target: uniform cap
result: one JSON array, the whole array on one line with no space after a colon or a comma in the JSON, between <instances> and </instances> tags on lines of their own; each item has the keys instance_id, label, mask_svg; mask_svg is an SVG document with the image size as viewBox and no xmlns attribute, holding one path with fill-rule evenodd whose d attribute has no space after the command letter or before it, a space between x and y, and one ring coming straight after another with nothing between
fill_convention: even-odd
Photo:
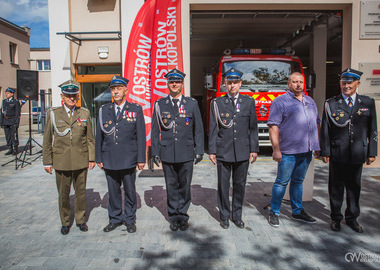
<instances>
[{"instance_id":1,"label":"uniform cap","mask_svg":"<svg viewBox=\"0 0 380 270\"><path fill-rule=\"evenodd\" d=\"M79 87L77 83L76 82L72 80L69 80L59 85L60 89L61 87L61 92L64 94L74 95L75 94L79 94Z\"/></svg>"},{"instance_id":2,"label":"uniform cap","mask_svg":"<svg viewBox=\"0 0 380 270\"><path fill-rule=\"evenodd\" d=\"M110 88L116 86L124 86L126 87L129 81L129 80L123 77L115 75L116 76L113 76L110 82L109 88L110 86Z\"/></svg>"},{"instance_id":3,"label":"uniform cap","mask_svg":"<svg viewBox=\"0 0 380 270\"><path fill-rule=\"evenodd\" d=\"M349 68L348 68L344 70L340 75L342 81L351 81L360 80L361 76L363 73L363 72Z\"/></svg>"},{"instance_id":4,"label":"uniform cap","mask_svg":"<svg viewBox=\"0 0 380 270\"><path fill-rule=\"evenodd\" d=\"M225 79L230 80L241 80L241 78L243 74L242 72L234 68L231 68L222 75Z\"/></svg>"},{"instance_id":5,"label":"uniform cap","mask_svg":"<svg viewBox=\"0 0 380 270\"><path fill-rule=\"evenodd\" d=\"M186 74L182 72L177 69L172 69L172 70L168 72L168 73L163 76L166 77L168 81L181 81L181 83L184 79L186 75Z\"/></svg>"},{"instance_id":6,"label":"uniform cap","mask_svg":"<svg viewBox=\"0 0 380 270\"><path fill-rule=\"evenodd\" d=\"M8 87L5 91L6 92L16 93L15 92L15 90L11 88Z\"/></svg>"}]
</instances>

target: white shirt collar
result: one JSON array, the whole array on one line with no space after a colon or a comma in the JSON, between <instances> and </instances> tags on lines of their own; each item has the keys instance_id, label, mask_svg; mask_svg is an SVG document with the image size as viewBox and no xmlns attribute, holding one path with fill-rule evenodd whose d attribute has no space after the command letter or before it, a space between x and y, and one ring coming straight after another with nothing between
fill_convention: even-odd
<instances>
[{"instance_id":1,"label":"white shirt collar","mask_svg":"<svg viewBox=\"0 0 380 270\"><path fill-rule=\"evenodd\" d=\"M236 103L238 99L239 95L239 93L237 93L237 95L233 98L235 98L234 102ZM228 97L231 99L232 96L229 95L229 93L227 93Z\"/></svg>"},{"instance_id":2,"label":"white shirt collar","mask_svg":"<svg viewBox=\"0 0 380 270\"><path fill-rule=\"evenodd\" d=\"M75 108L75 106L73 109L69 109L64 103L64 107L68 115L70 114L70 111L74 112Z\"/></svg>"},{"instance_id":3,"label":"white shirt collar","mask_svg":"<svg viewBox=\"0 0 380 270\"><path fill-rule=\"evenodd\" d=\"M357 93L355 91L354 95L351 96L352 99L352 103L354 106L355 102ZM348 104L348 100L349 96L347 96L342 93L342 96L346 103Z\"/></svg>"},{"instance_id":4,"label":"white shirt collar","mask_svg":"<svg viewBox=\"0 0 380 270\"><path fill-rule=\"evenodd\" d=\"M126 101L124 101L120 106L115 103L115 113L117 113L117 108L120 107L120 111L122 111L125 105Z\"/></svg>"},{"instance_id":5,"label":"white shirt collar","mask_svg":"<svg viewBox=\"0 0 380 270\"><path fill-rule=\"evenodd\" d=\"M181 102L182 98L182 94L178 97L179 103L178 101L178 106ZM169 96L171 101L174 106L173 98L170 94Z\"/></svg>"}]
</instances>

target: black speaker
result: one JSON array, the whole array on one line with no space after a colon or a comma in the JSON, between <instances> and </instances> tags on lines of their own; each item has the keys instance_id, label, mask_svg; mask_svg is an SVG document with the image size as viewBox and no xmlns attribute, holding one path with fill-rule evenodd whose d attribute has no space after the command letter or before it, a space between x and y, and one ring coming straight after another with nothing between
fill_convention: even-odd
<instances>
[{"instance_id":1,"label":"black speaker","mask_svg":"<svg viewBox=\"0 0 380 270\"><path fill-rule=\"evenodd\" d=\"M26 99L34 100L38 101L38 71L26 70L17 70L17 99L22 100L28 100Z\"/></svg>"}]
</instances>

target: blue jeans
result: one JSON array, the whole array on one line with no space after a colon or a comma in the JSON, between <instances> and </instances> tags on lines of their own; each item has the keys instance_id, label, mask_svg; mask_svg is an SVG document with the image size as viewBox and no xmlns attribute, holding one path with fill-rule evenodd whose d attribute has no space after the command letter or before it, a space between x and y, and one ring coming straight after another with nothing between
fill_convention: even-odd
<instances>
[{"instance_id":1,"label":"blue jeans","mask_svg":"<svg viewBox=\"0 0 380 270\"><path fill-rule=\"evenodd\" d=\"M284 194L285 194L286 188L290 180L289 192L290 196L291 206L293 214L298 215L303 209L302 204L303 186L303 182L308 168L312 158L312 151L304 153L298 154L289 154L291 155L282 154L282 161L278 163L278 168L277 177L273 186L272 191L271 204L271 208L270 212L276 215L280 215L280 209Z\"/></svg>"}]
</instances>

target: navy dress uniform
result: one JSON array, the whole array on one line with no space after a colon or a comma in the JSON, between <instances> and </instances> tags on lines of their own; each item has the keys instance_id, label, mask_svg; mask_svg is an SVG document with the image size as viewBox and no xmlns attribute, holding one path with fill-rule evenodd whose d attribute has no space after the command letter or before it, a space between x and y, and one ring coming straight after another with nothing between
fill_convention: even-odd
<instances>
[{"instance_id":1,"label":"navy dress uniform","mask_svg":"<svg viewBox=\"0 0 380 270\"><path fill-rule=\"evenodd\" d=\"M143 112L141 106L137 104L127 102L124 97L119 114L116 109L118 105L115 102L103 105L100 109L96 132L96 163L102 163L105 171L108 186L109 196L108 214L109 216L109 225L103 230L107 233L123 223L126 224L129 232L134 232L136 217L137 204L135 183L136 179L136 167L138 163L145 163L146 159L146 146L145 125ZM118 76L114 76L110 83L110 88L118 86L127 86L128 79ZM124 192L124 212L122 208L121 184L123 184Z\"/></svg>"},{"instance_id":2,"label":"navy dress uniform","mask_svg":"<svg viewBox=\"0 0 380 270\"><path fill-rule=\"evenodd\" d=\"M171 95L168 96L160 99L155 102L152 119L152 155L157 166L161 159L165 178L167 194L167 205L168 215L171 222L170 228L175 231L179 228L182 230L187 230L189 216L187 213L190 205L191 199L190 187L193 173L193 162L195 158L195 164L201 161L204 150L204 131L200 112L197 101L190 97L180 96L179 104L177 106L173 103ZM169 84L173 81L183 85L185 74L175 69L164 75L167 77L169 90L172 91ZM181 86L177 91L181 92Z\"/></svg>"},{"instance_id":3,"label":"navy dress uniform","mask_svg":"<svg viewBox=\"0 0 380 270\"><path fill-rule=\"evenodd\" d=\"M321 131L321 154L325 162L330 162L329 167L329 192L331 211L332 229L336 231L340 231L340 222L343 218L341 210L344 194L344 189L346 189L346 195L347 207L345 213L346 224L356 231L361 232L363 231L356 221L360 213L359 200L361 185L361 177L363 164L370 158L377 156L377 127L375 103L373 99L367 96L356 94L356 88L353 96L344 96L344 91L339 95L328 99L325 103ZM354 83L359 81L362 72L351 69L347 69L341 73L341 89L343 83Z\"/></svg>"},{"instance_id":4,"label":"navy dress uniform","mask_svg":"<svg viewBox=\"0 0 380 270\"><path fill-rule=\"evenodd\" d=\"M81 231L88 231L85 218L86 206L86 187L88 168L92 169L95 164L95 144L90 113L88 109L74 106L78 100L79 88L74 82L68 81L61 85L62 99L66 102L70 102L74 105L72 109L67 108L66 103L60 107L50 109L47 114L46 125L43 140L43 163L47 172L51 173L53 168L55 169L57 189L58 191L59 211L62 225L61 232L64 236L69 233L71 221L70 191L72 183L75 191L75 218L77 225Z\"/></svg>"},{"instance_id":5,"label":"navy dress uniform","mask_svg":"<svg viewBox=\"0 0 380 270\"><path fill-rule=\"evenodd\" d=\"M7 88L5 92L11 97L2 100L1 111L1 120L0 124L4 131L8 148L8 152L6 152L6 155L15 154L17 153L17 148L19 143L18 138L18 130L20 119L21 111L21 107L19 101L13 97L15 90L11 88Z\"/></svg>"},{"instance_id":6,"label":"navy dress uniform","mask_svg":"<svg viewBox=\"0 0 380 270\"><path fill-rule=\"evenodd\" d=\"M228 95L219 97L212 100L210 110L209 135L209 154L216 154L218 181L218 192L217 196L222 228L228 228L228 221L230 217L230 202L229 198L230 178L232 172L233 191L232 196L232 220L241 228L245 224L241 221L242 215L242 207L244 199L246 181L249 164L250 153L257 153L259 150L257 121L255 105L255 100L249 96L238 94L237 100L232 101ZM235 69L230 69L222 75L228 80L241 80L242 73Z\"/></svg>"}]
</instances>

